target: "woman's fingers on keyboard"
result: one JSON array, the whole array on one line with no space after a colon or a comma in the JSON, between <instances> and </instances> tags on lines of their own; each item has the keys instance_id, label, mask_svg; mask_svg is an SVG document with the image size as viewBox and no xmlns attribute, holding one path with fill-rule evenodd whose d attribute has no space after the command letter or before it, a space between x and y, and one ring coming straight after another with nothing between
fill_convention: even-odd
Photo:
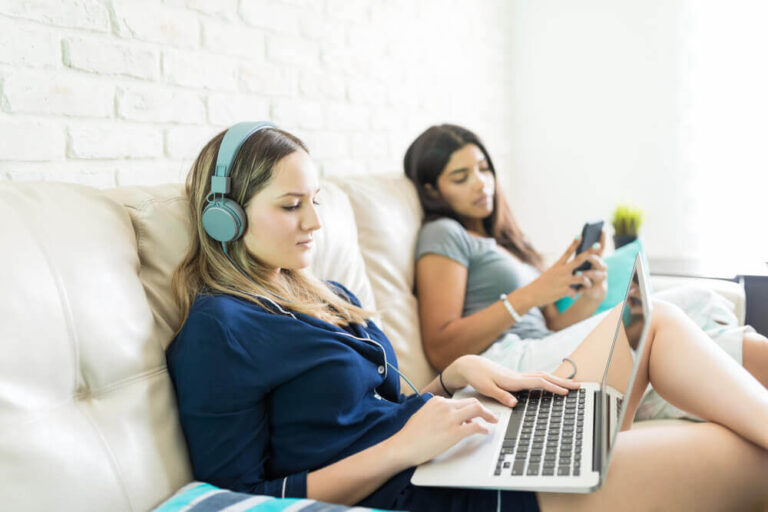
<instances>
[{"instance_id":1,"label":"woman's fingers on keyboard","mask_svg":"<svg viewBox=\"0 0 768 512\"><path fill-rule=\"evenodd\" d=\"M537 385L536 387L558 394L568 394L568 389L564 387L554 383L544 378L538 378L542 385Z\"/></svg>"},{"instance_id":2,"label":"woman's fingers on keyboard","mask_svg":"<svg viewBox=\"0 0 768 512\"><path fill-rule=\"evenodd\" d=\"M488 422L495 423L499 420L494 414L477 400L471 399L474 403L461 407L456 410L456 419L461 423L469 421L474 418L479 417Z\"/></svg>"},{"instance_id":3,"label":"woman's fingers on keyboard","mask_svg":"<svg viewBox=\"0 0 768 512\"><path fill-rule=\"evenodd\" d=\"M555 376L547 373L545 378L556 384L565 388L572 389L577 389L581 386L578 382L571 379Z\"/></svg>"}]
</instances>

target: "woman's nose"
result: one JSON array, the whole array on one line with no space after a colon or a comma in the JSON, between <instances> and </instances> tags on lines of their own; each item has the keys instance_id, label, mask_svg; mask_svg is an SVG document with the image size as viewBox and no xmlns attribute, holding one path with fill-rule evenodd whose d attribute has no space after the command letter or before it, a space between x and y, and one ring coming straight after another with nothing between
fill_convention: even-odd
<instances>
[{"instance_id":1,"label":"woman's nose","mask_svg":"<svg viewBox=\"0 0 768 512\"><path fill-rule=\"evenodd\" d=\"M308 208L306 208L305 213L301 220L301 229L304 231L314 231L320 229L322 226L316 204L310 202Z\"/></svg>"},{"instance_id":2,"label":"woman's nose","mask_svg":"<svg viewBox=\"0 0 768 512\"><path fill-rule=\"evenodd\" d=\"M485 182L480 172L476 171L472 173L473 187L476 190L481 190L486 187L485 186Z\"/></svg>"}]
</instances>

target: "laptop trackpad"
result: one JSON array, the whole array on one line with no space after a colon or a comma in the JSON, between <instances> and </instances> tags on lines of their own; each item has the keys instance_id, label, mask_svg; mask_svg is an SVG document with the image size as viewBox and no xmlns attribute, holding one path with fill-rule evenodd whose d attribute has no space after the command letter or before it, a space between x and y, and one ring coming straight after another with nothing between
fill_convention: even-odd
<instances>
[{"instance_id":1,"label":"laptop trackpad","mask_svg":"<svg viewBox=\"0 0 768 512\"><path fill-rule=\"evenodd\" d=\"M488 423L478 417L473 420L483 423L489 430L489 434L474 434L462 440L442 454L418 467L412 478L412 483L417 485L458 486L469 486L473 477L477 477L478 483L483 482L492 474L492 464L502 443L508 421L510 409L493 399L479 395L469 387L468 390L455 394L456 398L476 397L494 414L500 419L496 424ZM473 468L469 475L466 468Z\"/></svg>"}]
</instances>

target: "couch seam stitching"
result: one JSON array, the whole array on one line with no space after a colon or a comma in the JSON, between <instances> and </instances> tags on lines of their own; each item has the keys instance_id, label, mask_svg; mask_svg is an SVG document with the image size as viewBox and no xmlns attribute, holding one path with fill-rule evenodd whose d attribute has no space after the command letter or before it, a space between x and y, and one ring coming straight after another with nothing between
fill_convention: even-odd
<instances>
[{"instance_id":1,"label":"couch seam stitching","mask_svg":"<svg viewBox=\"0 0 768 512\"><path fill-rule=\"evenodd\" d=\"M158 367L150 369L140 373L115 382L101 388L95 389L91 389L87 392L77 393L73 394L73 398L78 399L82 399L86 397L102 397L121 387L145 380L149 380L152 378L167 372L167 367L163 365Z\"/></svg>"},{"instance_id":2,"label":"couch seam stitching","mask_svg":"<svg viewBox=\"0 0 768 512\"><path fill-rule=\"evenodd\" d=\"M68 295L62 284L60 273L51 258L47 247L28 221L22 215L22 220L29 230L32 237L37 243L52 275L61 302L67 328L68 338L75 357L75 378L74 389L79 388L80 364L80 351L76 341L77 337ZM83 410L84 406L75 401L75 405L97 434L108 456L117 481L118 487L126 499L129 509L133 510L129 495L123 481L123 477L117 467L114 455L105 441L102 434L95 425L92 416Z\"/></svg>"},{"instance_id":3,"label":"couch seam stitching","mask_svg":"<svg viewBox=\"0 0 768 512\"><path fill-rule=\"evenodd\" d=\"M131 501L130 496L124 482L125 478L121 471L114 453L109 445L106 441L101 431L98 427L92 415L88 412L87 407L84 403L75 401L75 404L77 408L89 424L97 436L105 452L116 477L117 483L125 498L128 505L128 509L132 511L135 510Z\"/></svg>"},{"instance_id":4,"label":"couch seam stitching","mask_svg":"<svg viewBox=\"0 0 768 512\"><path fill-rule=\"evenodd\" d=\"M46 245L30 223L23 216L19 216L27 227L32 238L38 245L52 277L61 303L61 308L65 321L70 347L73 353L75 371L73 372L74 378L73 388L77 390L80 386L81 367L79 347L75 330L73 317L68 296L61 281L61 276L53 262ZM85 384L85 379L83 378L81 383Z\"/></svg>"},{"instance_id":5,"label":"couch seam stitching","mask_svg":"<svg viewBox=\"0 0 768 512\"><path fill-rule=\"evenodd\" d=\"M135 510L129 493L125 485L125 478L118 460L109 444L106 440L100 428L88 409L88 407L83 400L74 400L74 404L89 424L98 438L101 445L109 460L116 477L116 481L126 500L129 510ZM144 380L149 380L153 377L161 375L167 371L167 367L162 366L116 382L96 392L85 395L93 398L102 396L115 389L122 384L131 384L140 382Z\"/></svg>"}]
</instances>

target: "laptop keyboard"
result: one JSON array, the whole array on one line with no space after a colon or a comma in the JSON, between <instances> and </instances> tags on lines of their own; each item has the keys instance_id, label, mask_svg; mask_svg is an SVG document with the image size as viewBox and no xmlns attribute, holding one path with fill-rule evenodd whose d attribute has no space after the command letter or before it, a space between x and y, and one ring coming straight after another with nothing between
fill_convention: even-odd
<instances>
[{"instance_id":1,"label":"laptop keyboard","mask_svg":"<svg viewBox=\"0 0 768 512\"><path fill-rule=\"evenodd\" d=\"M495 475L528 476L579 476L580 472L584 422L585 398L587 392L583 389L569 391L568 395L558 395L547 391L537 390L523 391L514 393L519 402L512 411L495 470Z\"/></svg>"}]
</instances>

